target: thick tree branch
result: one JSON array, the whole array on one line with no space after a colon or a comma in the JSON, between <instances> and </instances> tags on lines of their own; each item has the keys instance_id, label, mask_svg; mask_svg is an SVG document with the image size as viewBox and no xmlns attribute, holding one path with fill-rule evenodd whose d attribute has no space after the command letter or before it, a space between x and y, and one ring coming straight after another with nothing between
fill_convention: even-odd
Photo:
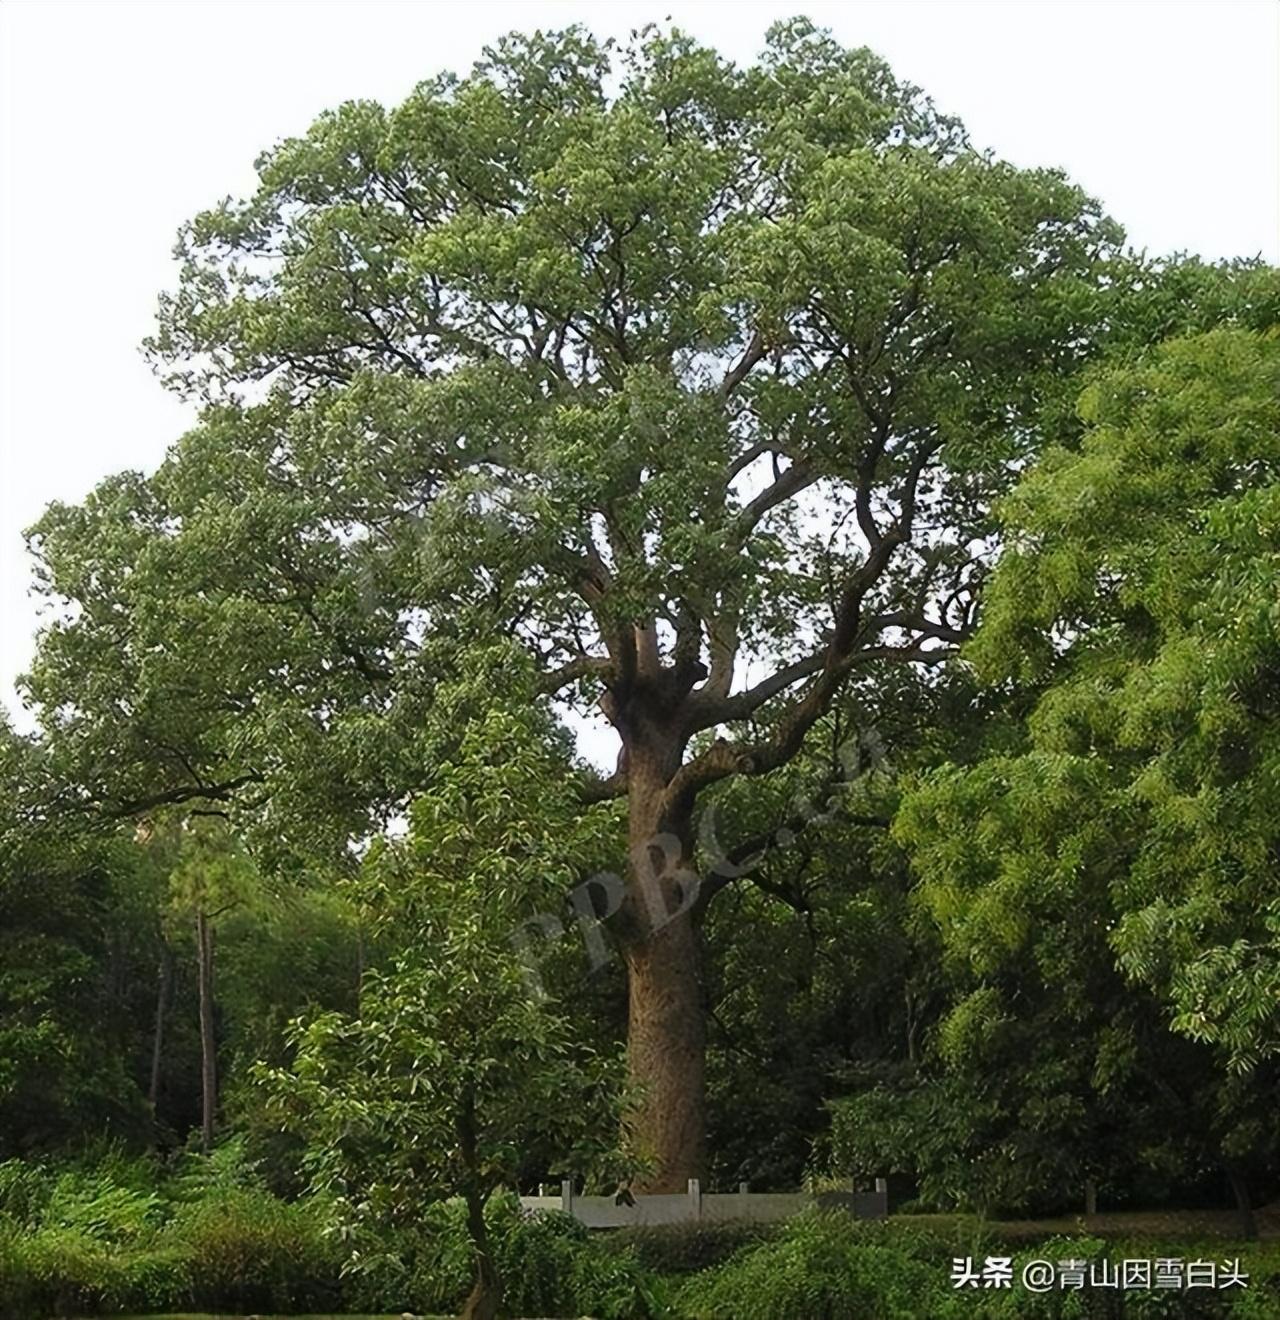
<instances>
[{"instance_id":1,"label":"thick tree branch","mask_svg":"<svg viewBox=\"0 0 1280 1320\"><path fill-rule=\"evenodd\" d=\"M774 481L746 504L733 521L730 539L731 545L742 546L767 513L813 484L819 479L819 474L808 461L798 460L778 475Z\"/></svg>"},{"instance_id":2,"label":"thick tree branch","mask_svg":"<svg viewBox=\"0 0 1280 1320\"><path fill-rule=\"evenodd\" d=\"M758 328L753 334L742 357L726 373L721 383L720 392L723 398L729 398L747 377L752 369L765 355L767 348L761 333Z\"/></svg>"},{"instance_id":3,"label":"thick tree branch","mask_svg":"<svg viewBox=\"0 0 1280 1320\"><path fill-rule=\"evenodd\" d=\"M731 695L718 696L707 688L696 694L693 699L693 731L747 718L770 699L805 678L811 676L819 670L824 662L824 652L817 651L783 668L742 692Z\"/></svg>"},{"instance_id":4,"label":"thick tree branch","mask_svg":"<svg viewBox=\"0 0 1280 1320\"><path fill-rule=\"evenodd\" d=\"M764 743L751 746L721 740L680 768L670 781L663 802L664 814L676 820L690 811L698 793L709 784L736 773L763 774L785 763L798 751L809 729L824 714L852 667L875 658L893 657L899 660L936 663L953 653L947 649L925 650L920 643L937 635L915 638L900 647L859 647L858 642L867 633L861 615L864 599L886 571L897 548L911 538L920 478L942 441L937 437L917 447L903 484L899 515L894 525L870 551L866 560L848 577L836 609L833 630L823 651L796 664L809 666L815 676L807 689L778 719L773 736ZM792 665L749 691L756 694L763 686L764 695L755 707L801 678Z\"/></svg>"},{"instance_id":5,"label":"thick tree branch","mask_svg":"<svg viewBox=\"0 0 1280 1320\"><path fill-rule=\"evenodd\" d=\"M717 617L709 618L707 626L710 673L699 695L709 698L724 698L730 691L740 644L737 618L728 612Z\"/></svg>"},{"instance_id":6,"label":"thick tree branch","mask_svg":"<svg viewBox=\"0 0 1280 1320\"><path fill-rule=\"evenodd\" d=\"M553 670L547 672L539 678L537 688L542 695L552 696L583 678L596 677L605 682L613 672L614 666L608 658L600 656L582 655Z\"/></svg>"},{"instance_id":7,"label":"thick tree branch","mask_svg":"<svg viewBox=\"0 0 1280 1320\"><path fill-rule=\"evenodd\" d=\"M625 796L628 790L629 782L626 770L620 768L608 777L597 776L585 779L580 784L578 790L580 800L585 804L594 804Z\"/></svg>"},{"instance_id":8,"label":"thick tree branch","mask_svg":"<svg viewBox=\"0 0 1280 1320\"><path fill-rule=\"evenodd\" d=\"M910 611L896 611L873 616L867 620L866 627L868 631L873 629L877 632L886 627L894 627L917 635L917 640L934 639L959 645L968 640L969 632L952 626L940 620L934 620Z\"/></svg>"},{"instance_id":9,"label":"thick tree branch","mask_svg":"<svg viewBox=\"0 0 1280 1320\"><path fill-rule=\"evenodd\" d=\"M109 807L100 799L92 805L104 809L104 814L110 819L116 820L138 815L159 806L174 805L196 800L215 801L229 801L241 788L264 783L262 774L252 772L222 783L185 785L147 796L131 800Z\"/></svg>"}]
</instances>

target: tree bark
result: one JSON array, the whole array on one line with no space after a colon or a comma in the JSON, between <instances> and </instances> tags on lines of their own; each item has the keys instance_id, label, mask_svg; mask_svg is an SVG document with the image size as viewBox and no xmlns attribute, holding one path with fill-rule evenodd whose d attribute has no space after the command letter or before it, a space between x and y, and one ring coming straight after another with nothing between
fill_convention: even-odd
<instances>
[{"instance_id":1,"label":"tree bark","mask_svg":"<svg viewBox=\"0 0 1280 1320\"><path fill-rule=\"evenodd\" d=\"M701 971L700 934L694 908L698 885L692 869L692 833L688 817L673 820L663 815L662 798L673 771L669 758L639 755L629 753L630 859L621 933L628 976L628 1072L638 1097L626 1120L627 1135L638 1154L652 1163L649 1171L637 1181L637 1190L651 1193L684 1191L690 1178L703 1177L705 1160L705 1007Z\"/></svg>"},{"instance_id":2,"label":"tree bark","mask_svg":"<svg viewBox=\"0 0 1280 1320\"><path fill-rule=\"evenodd\" d=\"M153 1043L148 1097L148 1101L154 1117L158 1101L162 1075L164 1040L168 1014L172 993L174 970L174 956L168 942L162 939L158 986L153 1034Z\"/></svg>"},{"instance_id":3,"label":"tree bark","mask_svg":"<svg viewBox=\"0 0 1280 1320\"><path fill-rule=\"evenodd\" d=\"M208 915L202 911L196 913L196 929L201 1049L202 1111L201 1147L205 1155L212 1151L218 1088L214 1007L214 951L212 927Z\"/></svg>"},{"instance_id":4,"label":"tree bark","mask_svg":"<svg viewBox=\"0 0 1280 1320\"><path fill-rule=\"evenodd\" d=\"M626 953L629 981L628 1070L639 1099L628 1120L629 1134L638 1152L652 1162L652 1170L639 1181L638 1190L651 1193L684 1191L690 1178L703 1177L705 1162L705 1009L700 978L699 935L687 913L644 940L631 944Z\"/></svg>"}]
</instances>

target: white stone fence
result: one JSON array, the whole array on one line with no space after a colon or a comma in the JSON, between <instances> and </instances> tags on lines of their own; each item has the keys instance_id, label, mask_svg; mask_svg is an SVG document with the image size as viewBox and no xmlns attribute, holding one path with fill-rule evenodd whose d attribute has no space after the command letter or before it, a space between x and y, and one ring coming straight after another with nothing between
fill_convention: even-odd
<instances>
[{"instance_id":1,"label":"white stone fence","mask_svg":"<svg viewBox=\"0 0 1280 1320\"><path fill-rule=\"evenodd\" d=\"M544 1185L539 1196L521 1196L522 1207L529 1211L558 1210L574 1216L589 1229L607 1229L637 1226L735 1222L772 1223L787 1219L812 1206L845 1210L858 1218L878 1219L887 1216L887 1182L876 1178L875 1191L859 1192L854 1190L816 1193L752 1193L742 1183L736 1193L702 1193L699 1180L689 1180L687 1192L627 1197L578 1195L570 1181L562 1182L559 1195L549 1194L550 1188Z\"/></svg>"}]
</instances>

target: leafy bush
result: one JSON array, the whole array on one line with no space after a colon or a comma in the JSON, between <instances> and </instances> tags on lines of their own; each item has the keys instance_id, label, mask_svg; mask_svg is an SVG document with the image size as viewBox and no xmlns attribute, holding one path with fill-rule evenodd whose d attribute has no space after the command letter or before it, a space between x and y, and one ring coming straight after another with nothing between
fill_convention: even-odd
<instances>
[{"instance_id":1,"label":"leafy bush","mask_svg":"<svg viewBox=\"0 0 1280 1320\"><path fill-rule=\"evenodd\" d=\"M631 1251L645 1269L664 1275L692 1274L721 1264L745 1247L759 1244L777 1236L777 1226L738 1221L718 1223L697 1223L625 1228L609 1234L605 1241L609 1247Z\"/></svg>"},{"instance_id":2,"label":"leafy bush","mask_svg":"<svg viewBox=\"0 0 1280 1320\"><path fill-rule=\"evenodd\" d=\"M111 1309L129 1312L150 1312L182 1308L188 1305L194 1291L194 1269L189 1251L185 1247L172 1246L142 1249L121 1255L120 1267L105 1298Z\"/></svg>"},{"instance_id":3,"label":"leafy bush","mask_svg":"<svg viewBox=\"0 0 1280 1320\"><path fill-rule=\"evenodd\" d=\"M573 1277L573 1304L565 1314L572 1315L588 1314L599 1320L656 1320L671 1314L667 1287L660 1277L644 1269L633 1252L628 1249L607 1250L602 1244L592 1241L577 1255Z\"/></svg>"},{"instance_id":4,"label":"leafy bush","mask_svg":"<svg viewBox=\"0 0 1280 1320\"><path fill-rule=\"evenodd\" d=\"M166 1196L177 1202L197 1201L213 1192L262 1188L258 1163L248 1157L245 1140L238 1136L220 1143L208 1156L187 1150L178 1156L169 1171L164 1186Z\"/></svg>"},{"instance_id":5,"label":"leafy bush","mask_svg":"<svg viewBox=\"0 0 1280 1320\"><path fill-rule=\"evenodd\" d=\"M165 1216L165 1207L160 1196L153 1191L139 1191L132 1187L119 1185L108 1172L93 1174L70 1172L57 1177L43 1211L43 1220L49 1227L66 1229L104 1243L137 1241L161 1224Z\"/></svg>"},{"instance_id":6,"label":"leafy bush","mask_svg":"<svg viewBox=\"0 0 1280 1320\"><path fill-rule=\"evenodd\" d=\"M787 1224L775 1239L741 1250L724 1265L690 1279L680 1292L678 1303L681 1314L692 1320L915 1320L922 1315L943 1314L925 1303L946 1276L900 1249L865 1240L857 1222L843 1215L816 1212L803 1214Z\"/></svg>"},{"instance_id":7,"label":"leafy bush","mask_svg":"<svg viewBox=\"0 0 1280 1320\"><path fill-rule=\"evenodd\" d=\"M117 1255L106 1245L74 1230L49 1229L33 1233L8 1232L0 1242L0 1316L5 1320L31 1320L39 1316L98 1312L122 1291L123 1275Z\"/></svg>"},{"instance_id":8,"label":"leafy bush","mask_svg":"<svg viewBox=\"0 0 1280 1320\"><path fill-rule=\"evenodd\" d=\"M324 1235L321 1217L309 1203L287 1203L259 1189L218 1190L203 1199L180 1207L162 1234L162 1244L187 1253L192 1281L192 1301L197 1307L251 1311L290 1311L327 1308L338 1301L341 1260L337 1247Z\"/></svg>"},{"instance_id":9,"label":"leafy bush","mask_svg":"<svg viewBox=\"0 0 1280 1320\"><path fill-rule=\"evenodd\" d=\"M587 1308L574 1305L581 1259L589 1250L587 1231L579 1221L558 1211L527 1215L522 1213L517 1200L501 1197L491 1207L489 1218L495 1229L496 1263L504 1283L507 1308L516 1314L546 1316L583 1313Z\"/></svg>"},{"instance_id":10,"label":"leafy bush","mask_svg":"<svg viewBox=\"0 0 1280 1320\"><path fill-rule=\"evenodd\" d=\"M191 1306L242 1311L324 1309L341 1302L341 1253L323 1233L322 1216L309 1203L288 1204L260 1191L241 1189L212 1192L200 1200L173 1206L158 1195L110 1185L106 1178L72 1173L58 1178L37 1225L0 1217L0 1320L33 1320L34 1316L185 1309Z\"/></svg>"},{"instance_id":11,"label":"leafy bush","mask_svg":"<svg viewBox=\"0 0 1280 1320\"><path fill-rule=\"evenodd\" d=\"M0 1162L0 1216L18 1224L34 1226L39 1220L51 1194L53 1180L43 1165L18 1159Z\"/></svg>"},{"instance_id":12,"label":"leafy bush","mask_svg":"<svg viewBox=\"0 0 1280 1320\"><path fill-rule=\"evenodd\" d=\"M504 1282L507 1309L513 1314L552 1317L590 1315L600 1320L647 1320L663 1313L660 1286L629 1248L592 1238L578 1220L558 1212L525 1213L515 1197L494 1197L485 1211L496 1263ZM454 1201L428 1207L417 1232L399 1238L396 1258L388 1259L381 1253L368 1257L350 1291L355 1304L380 1309L402 1306L418 1312L456 1312L472 1286L473 1256L462 1203Z\"/></svg>"},{"instance_id":13,"label":"leafy bush","mask_svg":"<svg viewBox=\"0 0 1280 1320\"><path fill-rule=\"evenodd\" d=\"M1280 1244L1052 1239L1001 1246L997 1226L970 1220L856 1222L842 1214L811 1212L776 1228L736 1224L637 1229L595 1236L559 1212L526 1213L515 1197L496 1197L487 1208L488 1223L511 1314L608 1320L1080 1320L1280 1320ZM166 1179L154 1161L106 1161L93 1167L0 1164L0 1320L128 1312L343 1310L456 1313L471 1284L472 1250L460 1201L430 1206L414 1228L341 1242L327 1233L325 1207L316 1201L285 1202L253 1183L253 1170L232 1151L214 1163L188 1158ZM1251 1279L1248 1289L1182 1293L1088 1291L954 1290L949 1279L952 1256L1013 1255L1015 1281L1026 1259L1240 1258Z\"/></svg>"}]
</instances>

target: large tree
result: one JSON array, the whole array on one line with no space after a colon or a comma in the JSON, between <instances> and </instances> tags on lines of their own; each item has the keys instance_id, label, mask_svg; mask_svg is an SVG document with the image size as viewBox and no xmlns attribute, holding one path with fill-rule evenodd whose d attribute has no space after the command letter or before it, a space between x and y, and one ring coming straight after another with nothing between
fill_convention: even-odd
<instances>
[{"instance_id":1,"label":"large tree","mask_svg":"<svg viewBox=\"0 0 1280 1320\"><path fill-rule=\"evenodd\" d=\"M1280 620L1275 589L1280 537L1280 284L1273 272L1254 319L1273 328L1263 333L1236 327L1173 340L1132 363L1099 372L1080 401L1088 429L1079 446L1052 448L1002 506L1007 545L986 595L985 617L967 653L987 682L1025 684L1030 707L1021 738L991 749L973 765L938 767L910 790L894 827L922 877L922 891L948 946L980 982L974 992L990 1000L1010 963L1029 957L1059 1004L1101 951L1132 986L1131 1004L1154 998L1174 1032L1214 1047L1217 1067L1179 1103L1190 1070L1180 1063L1162 1084L1227 1171L1248 1219L1250 1174L1273 1177L1280 1132L1276 1117L1277 1056L1280 1052L1280 896L1276 787L1280 779ZM1066 918L1079 934L1044 944L1044 931ZM1125 1014L1116 1011L1109 1033L1122 1029Z\"/></svg>"},{"instance_id":2,"label":"large tree","mask_svg":"<svg viewBox=\"0 0 1280 1320\"><path fill-rule=\"evenodd\" d=\"M793 758L849 679L874 663L935 664L964 639L991 527L989 503L1038 444L1033 416L1054 409L1125 279L1115 227L1055 170L1020 170L971 149L960 126L876 60L797 21L775 27L758 64L738 69L680 35L649 30L621 50L576 32L504 40L467 78L432 78L395 110L351 102L261 157L257 193L200 215L182 232L180 286L164 300L153 350L174 385L204 399L202 418L153 477L119 476L76 508L54 508L35 532L47 591L74 604L46 630L30 687L88 802L120 814L181 802L255 817L271 846L338 845L403 806L441 746L430 710L436 677L471 640L512 636L534 657L545 698L602 709L622 744L615 774L583 777L583 801L626 798L630 844L626 900L614 919L628 971L630 1067L644 1094L635 1133L657 1160L653 1187L676 1188L703 1166L704 1056L695 805L720 780L767 775Z\"/></svg>"}]
</instances>

